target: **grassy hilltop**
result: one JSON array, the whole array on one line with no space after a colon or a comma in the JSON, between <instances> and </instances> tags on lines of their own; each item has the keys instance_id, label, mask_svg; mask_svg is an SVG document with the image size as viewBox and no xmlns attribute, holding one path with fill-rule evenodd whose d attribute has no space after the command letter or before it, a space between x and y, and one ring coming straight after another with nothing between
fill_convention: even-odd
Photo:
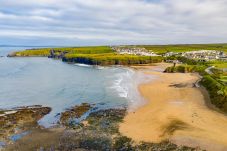
<instances>
[{"instance_id":1,"label":"grassy hilltop","mask_svg":"<svg viewBox=\"0 0 227 151\"><path fill-rule=\"evenodd\" d=\"M73 47L51 48L28 49L23 51L14 52L11 56L26 57L30 56L33 57L39 56L40 57L46 57L51 55L51 50L55 50L54 55L66 62L70 62L90 64L101 65L123 65L142 64L146 64L160 62L165 59L162 57L153 57L143 56L129 55L125 55L117 54L111 47L107 46L90 46L86 47ZM119 46L124 48L139 47L144 48L155 53L159 54L163 54L167 52L181 52L201 50L219 50L227 52L227 44L182 44L180 45L137 45ZM220 68L227 68L227 63L219 62L213 62L212 64Z\"/></svg>"},{"instance_id":2,"label":"grassy hilltop","mask_svg":"<svg viewBox=\"0 0 227 151\"><path fill-rule=\"evenodd\" d=\"M226 52L227 52L227 44L181 44L177 45L140 45L137 47L143 47L156 53L160 54L168 52L184 52L189 51L206 50L220 50Z\"/></svg>"},{"instance_id":3,"label":"grassy hilltop","mask_svg":"<svg viewBox=\"0 0 227 151\"><path fill-rule=\"evenodd\" d=\"M21 51L16 52L13 54L11 55L20 56L48 56L50 55L50 51L53 49L60 52L65 52L73 54L91 54L108 53L112 53L113 51L110 47L104 46L94 46L90 47L70 47L54 48L45 48L33 49L29 49Z\"/></svg>"},{"instance_id":4,"label":"grassy hilltop","mask_svg":"<svg viewBox=\"0 0 227 151\"><path fill-rule=\"evenodd\" d=\"M226 52L227 52L227 44L180 44L178 45L134 45L122 46L125 47L142 47L148 50L152 51L156 53L161 54L168 52L184 52L188 51L205 50L220 50ZM110 53L114 51L109 47L107 46L91 46L89 47L70 47L54 48L54 50L64 51L76 54L86 54L105 53ZM30 49L22 51L16 52L15 54L19 56L38 56L36 55L43 56L47 56L50 54L50 50L53 48L41 48L39 49Z\"/></svg>"},{"instance_id":5,"label":"grassy hilltop","mask_svg":"<svg viewBox=\"0 0 227 151\"><path fill-rule=\"evenodd\" d=\"M162 61L162 57L151 57L147 56L127 55L122 55L118 54L108 46L93 46L89 47L78 47L48 48L34 49L30 49L22 51L15 52L11 55L13 56L20 57L25 57L32 56L30 57L39 56L47 57L51 54L51 50L55 50L55 55L60 55L61 53L65 53L63 57L62 58L63 61L67 62L82 63L94 65L124 65L141 64L145 64L161 62Z\"/></svg>"}]
</instances>

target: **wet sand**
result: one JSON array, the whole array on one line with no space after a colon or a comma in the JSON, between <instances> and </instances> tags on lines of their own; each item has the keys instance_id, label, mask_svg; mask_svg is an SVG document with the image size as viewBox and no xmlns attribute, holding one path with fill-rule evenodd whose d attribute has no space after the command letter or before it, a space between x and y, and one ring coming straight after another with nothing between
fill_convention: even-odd
<instances>
[{"instance_id":1,"label":"wet sand","mask_svg":"<svg viewBox=\"0 0 227 151\"><path fill-rule=\"evenodd\" d=\"M195 88L194 84L199 78L198 74L184 73L162 73L159 69L163 69L169 64L158 64L158 66L152 67L145 67L144 74L149 74L158 76L158 79L145 84L140 85L139 88L141 95L148 101L147 104L133 112L129 112L127 116L124 118L124 122L120 126L120 132L138 142L140 141L153 142L160 142L164 140L169 140L174 143L180 145L184 145L192 147L201 147L199 148L212 151L227 150L227 116L216 111L208 107L205 99L205 95L202 93L201 88Z\"/></svg>"}]
</instances>

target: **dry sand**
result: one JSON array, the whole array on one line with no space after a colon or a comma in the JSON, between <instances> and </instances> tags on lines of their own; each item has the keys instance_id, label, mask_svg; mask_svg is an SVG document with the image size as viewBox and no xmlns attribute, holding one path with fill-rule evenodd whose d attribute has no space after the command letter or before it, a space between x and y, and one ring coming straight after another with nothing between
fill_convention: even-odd
<instances>
[{"instance_id":1,"label":"dry sand","mask_svg":"<svg viewBox=\"0 0 227 151\"><path fill-rule=\"evenodd\" d=\"M220 150L221 151L227 150L227 116L211 109L207 107L203 94L199 88L192 87L193 85L199 78L199 76L195 74L186 73L163 73L154 69L161 68L165 68L167 64L160 64L155 67L146 67L147 69L143 71L146 74L156 75L160 78L149 83L140 85L139 89L142 95L148 101L146 105L133 112L128 113L120 127L120 132L138 142L140 141L153 142L159 142L167 139L178 145L185 145L193 147L199 146L200 148L212 151ZM179 84L177 86L173 84Z\"/></svg>"}]
</instances>

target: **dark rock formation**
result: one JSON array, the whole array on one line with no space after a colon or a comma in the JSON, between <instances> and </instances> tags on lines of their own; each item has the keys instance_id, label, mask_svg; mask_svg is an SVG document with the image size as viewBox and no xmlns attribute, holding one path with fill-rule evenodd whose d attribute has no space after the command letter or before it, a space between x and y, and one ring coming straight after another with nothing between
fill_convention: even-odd
<instances>
[{"instance_id":1,"label":"dark rock formation","mask_svg":"<svg viewBox=\"0 0 227 151\"><path fill-rule=\"evenodd\" d=\"M69 52L65 51L63 51L51 49L50 51L50 55L47 57L49 58L62 59L65 55L65 54Z\"/></svg>"},{"instance_id":2,"label":"dark rock formation","mask_svg":"<svg viewBox=\"0 0 227 151\"><path fill-rule=\"evenodd\" d=\"M26 126L30 125L37 126L37 121L47 114L51 111L51 108L47 107L37 106L28 106L30 107L25 107L17 108L9 110L1 110L0 113L0 140L7 140L10 135L14 134L16 129L26 129Z\"/></svg>"}]
</instances>

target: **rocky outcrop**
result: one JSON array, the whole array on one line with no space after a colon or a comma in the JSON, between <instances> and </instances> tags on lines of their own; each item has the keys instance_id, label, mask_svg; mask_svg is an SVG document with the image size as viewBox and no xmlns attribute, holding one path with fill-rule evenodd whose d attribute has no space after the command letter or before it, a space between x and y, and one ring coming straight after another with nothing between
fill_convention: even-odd
<instances>
[{"instance_id":1,"label":"rocky outcrop","mask_svg":"<svg viewBox=\"0 0 227 151\"><path fill-rule=\"evenodd\" d=\"M86 103L82 103L81 105L77 105L73 107L66 110L66 111L61 113L60 122L62 124L66 126L69 126L71 120L72 121L73 119L77 119L79 118L84 114L89 111L92 107L90 104Z\"/></svg>"},{"instance_id":2,"label":"rocky outcrop","mask_svg":"<svg viewBox=\"0 0 227 151\"><path fill-rule=\"evenodd\" d=\"M37 121L47 114L51 111L51 108L47 107L37 106L25 106L27 107L23 107L7 110L1 110L0 113L0 140L7 140L9 136L15 133L17 129L26 129L26 128L28 125L37 126Z\"/></svg>"},{"instance_id":3,"label":"rocky outcrop","mask_svg":"<svg viewBox=\"0 0 227 151\"><path fill-rule=\"evenodd\" d=\"M65 55L65 54L69 52L65 51L63 51L51 49L50 51L50 55L47 57L49 58L62 59Z\"/></svg>"}]
</instances>

